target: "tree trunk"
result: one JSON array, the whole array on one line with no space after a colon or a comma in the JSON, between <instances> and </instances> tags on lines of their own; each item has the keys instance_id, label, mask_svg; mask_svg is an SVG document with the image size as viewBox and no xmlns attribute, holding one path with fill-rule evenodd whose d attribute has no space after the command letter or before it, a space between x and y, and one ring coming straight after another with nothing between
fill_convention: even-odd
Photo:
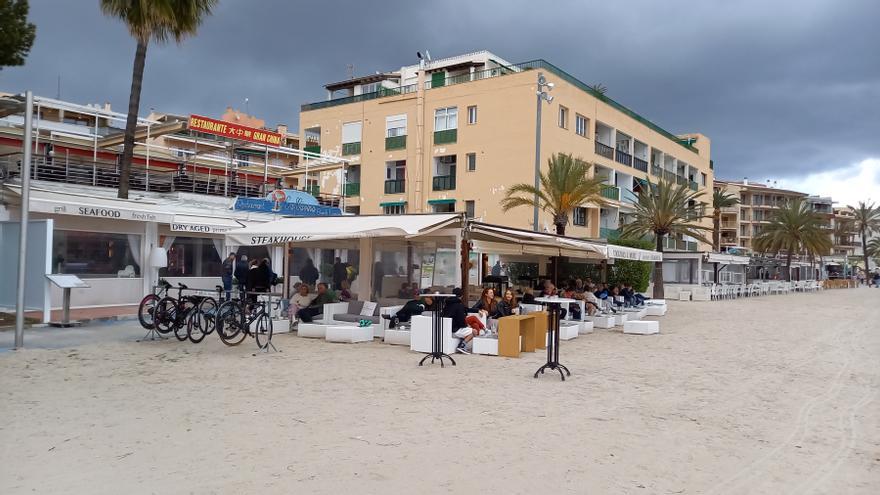
<instances>
[{"instance_id":1,"label":"tree trunk","mask_svg":"<svg viewBox=\"0 0 880 495\"><path fill-rule=\"evenodd\" d=\"M655 263L654 272L653 299L664 299L664 290L663 275L662 260ZM660 235L655 233L656 241L656 251L663 253L663 237Z\"/></svg>"},{"instance_id":2,"label":"tree trunk","mask_svg":"<svg viewBox=\"0 0 880 495\"><path fill-rule=\"evenodd\" d=\"M865 265L864 270L865 276L865 280L867 280L869 272L869 255L868 251L865 225L860 230L861 239L862 243L863 257Z\"/></svg>"},{"instance_id":3,"label":"tree trunk","mask_svg":"<svg viewBox=\"0 0 880 495\"><path fill-rule=\"evenodd\" d=\"M555 225L556 233L557 235L564 236L566 228L566 224L562 223L556 223Z\"/></svg>"},{"instance_id":4,"label":"tree trunk","mask_svg":"<svg viewBox=\"0 0 880 495\"><path fill-rule=\"evenodd\" d=\"M713 250L716 252L720 252L720 220L721 212L720 208L715 208L713 212Z\"/></svg>"},{"instance_id":5,"label":"tree trunk","mask_svg":"<svg viewBox=\"0 0 880 495\"><path fill-rule=\"evenodd\" d=\"M123 144L123 152L120 164L120 172L118 192L118 199L128 199L129 183L137 122L147 46L147 41L138 40L134 60L131 86L126 125Z\"/></svg>"}]
</instances>

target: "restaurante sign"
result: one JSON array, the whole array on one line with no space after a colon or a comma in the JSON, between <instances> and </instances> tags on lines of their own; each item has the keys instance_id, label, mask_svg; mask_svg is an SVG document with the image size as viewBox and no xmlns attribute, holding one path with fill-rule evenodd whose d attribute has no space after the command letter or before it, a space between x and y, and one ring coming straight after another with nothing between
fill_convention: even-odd
<instances>
[{"instance_id":1,"label":"restaurante sign","mask_svg":"<svg viewBox=\"0 0 880 495\"><path fill-rule=\"evenodd\" d=\"M190 115L189 122L189 129L195 131L227 137L233 139L248 141L259 144L271 146L280 146L282 137L281 134L252 127L214 119L197 115Z\"/></svg>"}]
</instances>

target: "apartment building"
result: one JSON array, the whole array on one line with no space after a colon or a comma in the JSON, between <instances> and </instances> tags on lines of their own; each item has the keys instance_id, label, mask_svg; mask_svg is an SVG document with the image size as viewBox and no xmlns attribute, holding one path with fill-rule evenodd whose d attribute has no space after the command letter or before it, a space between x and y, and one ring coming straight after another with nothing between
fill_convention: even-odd
<instances>
[{"instance_id":1,"label":"apartment building","mask_svg":"<svg viewBox=\"0 0 880 495\"><path fill-rule=\"evenodd\" d=\"M832 254L837 257L861 257L863 253L861 241L859 234L855 229L855 215L852 210L847 207L833 207L832 228L833 245Z\"/></svg>"},{"instance_id":2,"label":"apartment building","mask_svg":"<svg viewBox=\"0 0 880 495\"><path fill-rule=\"evenodd\" d=\"M808 194L778 188L768 184L753 183L745 179L741 181L717 180L713 183L716 190L724 190L737 196L741 202L736 206L721 209L721 239L720 243L722 252L736 252L744 254L749 254L753 252L753 241L762 231L764 227L769 221L775 211L787 201L794 198L806 198Z\"/></svg>"},{"instance_id":3,"label":"apartment building","mask_svg":"<svg viewBox=\"0 0 880 495\"><path fill-rule=\"evenodd\" d=\"M631 211L639 190L662 177L706 193L697 209L710 202L713 178L710 139L701 134L674 135L544 60L512 64L491 52L482 51L423 63L325 85L328 100L302 105L300 119L302 135L318 142L305 150L340 156L350 160L341 183L338 171L322 173L319 186L345 195L347 210L362 214L385 214L460 211L492 223L532 230L533 210L524 207L505 212L498 206L511 184L535 182L537 80L540 74L553 84L551 103L541 102L540 162L542 171L546 171L548 158L555 153L570 153L595 165L590 172L604 178L607 207L584 204L575 211L566 233L573 236L596 238L613 236ZM672 239L669 247L697 249L693 239ZM537 229L552 230L551 216L541 211Z\"/></svg>"}]
</instances>

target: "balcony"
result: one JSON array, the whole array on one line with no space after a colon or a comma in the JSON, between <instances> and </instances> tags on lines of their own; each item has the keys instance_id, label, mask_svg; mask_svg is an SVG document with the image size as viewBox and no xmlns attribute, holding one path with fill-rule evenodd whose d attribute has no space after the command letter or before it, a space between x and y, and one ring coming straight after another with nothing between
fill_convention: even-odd
<instances>
[{"instance_id":1,"label":"balcony","mask_svg":"<svg viewBox=\"0 0 880 495\"><path fill-rule=\"evenodd\" d=\"M432 182L432 190L436 191L449 190L454 190L456 187L456 177L453 175L447 175L445 176L439 176L433 177Z\"/></svg>"},{"instance_id":2,"label":"balcony","mask_svg":"<svg viewBox=\"0 0 880 495\"><path fill-rule=\"evenodd\" d=\"M615 160L619 163L629 166L632 166L632 155L629 154L620 150L615 150Z\"/></svg>"},{"instance_id":3,"label":"balcony","mask_svg":"<svg viewBox=\"0 0 880 495\"><path fill-rule=\"evenodd\" d=\"M352 143L342 143L342 154L343 156L360 154L361 150L361 142L354 142Z\"/></svg>"},{"instance_id":4,"label":"balcony","mask_svg":"<svg viewBox=\"0 0 880 495\"><path fill-rule=\"evenodd\" d=\"M607 227L600 227L600 238L605 239L613 240L619 238L620 234L619 229L605 228Z\"/></svg>"},{"instance_id":5,"label":"balcony","mask_svg":"<svg viewBox=\"0 0 880 495\"><path fill-rule=\"evenodd\" d=\"M648 162L639 158L635 157L633 157L633 167L636 169L647 173L648 169Z\"/></svg>"},{"instance_id":6,"label":"balcony","mask_svg":"<svg viewBox=\"0 0 880 495\"><path fill-rule=\"evenodd\" d=\"M397 194L405 192L405 179L400 179L398 180L386 180L384 186L384 194Z\"/></svg>"},{"instance_id":7,"label":"balcony","mask_svg":"<svg viewBox=\"0 0 880 495\"><path fill-rule=\"evenodd\" d=\"M360 182L356 183L346 183L344 187L344 196L349 197L360 196Z\"/></svg>"},{"instance_id":8,"label":"balcony","mask_svg":"<svg viewBox=\"0 0 880 495\"><path fill-rule=\"evenodd\" d=\"M677 185L686 185L688 184L688 180L684 177L679 175L676 175L675 177Z\"/></svg>"},{"instance_id":9,"label":"balcony","mask_svg":"<svg viewBox=\"0 0 880 495\"><path fill-rule=\"evenodd\" d=\"M620 195L619 188L615 186L606 185L602 188L601 195L602 197L616 201L620 201Z\"/></svg>"},{"instance_id":10,"label":"balcony","mask_svg":"<svg viewBox=\"0 0 880 495\"><path fill-rule=\"evenodd\" d=\"M666 237L663 241L664 250L686 251L690 251L692 252L697 251L698 243L694 241L687 241Z\"/></svg>"},{"instance_id":11,"label":"balcony","mask_svg":"<svg viewBox=\"0 0 880 495\"><path fill-rule=\"evenodd\" d=\"M738 223L734 222L721 222L720 225L721 229L726 230L737 230L738 228Z\"/></svg>"},{"instance_id":12,"label":"balcony","mask_svg":"<svg viewBox=\"0 0 880 495\"><path fill-rule=\"evenodd\" d=\"M304 151L308 153L319 154L321 153L321 146L319 145L311 145L303 147L303 151Z\"/></svg>"},{"instance_id":13,"label":"balcony","mask_svg":"<svg viewBox=\"0 0 880 495\"><path fill-rule=\"evenodd\" d=\"M658 176L656 177L661 177L663 176L663 172L662 168L656 165L652 165L651 168L651 175Z\"/></svg>"},{"instance_id":14,"label":"balcony","mask_svg":"<svg viewBox=\"0 0 880 495\"><path fill-rule=\"evenodd\" d=\"M728 207L722 207L721 210L722 213L736 214L739 213L739 207L737 206L732 206Z\"/></svg>"},{"instance_id":15,"label":"balcony","mask_svg":"<svg viewBox=\"0 0 880 495\"><path fill-rule=\"evenodd\" d=\"M356 103L374 99L401 95L413 93L417 92L417 83L397 88L382 88L374 92L364 94L305 104L301 106L301 111L308 111L331 107L351 103Z\"/></svg>"},{"instance_id":16,"label":"balcony","mask_svg":"<svg viewBox=\"0 0 880 495\"><path fill-rule=\"evenodd\" d=\"M406 148L406 135L401 135L403 136L386 137L385 142L385 150L388 151Z\"/></svg>"},{"instance_id":17,"label":"balcony","mask_svg":"<svg viewBox=\"0 0 880 495\"><path fill-rule=\"evenodd\" d=\"M692 191L697 191L699 186L698 187L698 182L690 180L692 181L689 181L689 186Z\"/></svg>"},{"instance_id":18,"label":"balcony","mask_svg":"<svg viewBox=\"0 0 880 495\"><path fill-rule=\"evenodd\" d=\"M447 129L449 130L435 131L434 134L434 144L451 144L457 142L457 129Z\"/></svg>"},{"instance_id":19,"label":"balcony","mask_svg":"<svg viewBox=\"0 0 880 495\"><path fill-rule=\"evenodd\" d=\"M638 202L638 195L632 191L628 189L623 188L620 189L621 197L621 202L627 203L634 204Z\"/></svg>"},{"instance_id":20,"label":"balcony","mask_svg":"<svg viewBox=\"0 0 880 495\"><path fill-rule=\"evenodd\" d=\"M676 181L676 177L677 177L675 173L667 170L663 170L663 178L667 181L673 183Z\"/></svg>"},{"instance_id":21,"label":"balcony","mask_svg":"<svg viewBox=\"0 0 880 495\"><path fill-rule=\"evenodd\" d=\"M611 147L597 141L595 143L595 150L596 154L606 157L610 160L614 160L614 149Z\"/></svg>"}]
</instances>

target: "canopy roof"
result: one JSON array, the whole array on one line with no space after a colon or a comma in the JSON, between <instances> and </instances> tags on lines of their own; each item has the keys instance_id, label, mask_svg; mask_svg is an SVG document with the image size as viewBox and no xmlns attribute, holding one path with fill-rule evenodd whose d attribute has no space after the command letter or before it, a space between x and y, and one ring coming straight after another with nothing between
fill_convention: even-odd
<instances>
[{"instance_id":1,"label":"canopy roof","mask_svg":"<svg viewBox=\"0 0 880 495\"><path fill-rule=\"evenodd\" d=\"M706 257L706 261L710 263L739 264L744 265L748 265L750 261L750 258L746 256L740 256L727 254L715 253L708 253Z\"/></svg>"}]
</instances>

